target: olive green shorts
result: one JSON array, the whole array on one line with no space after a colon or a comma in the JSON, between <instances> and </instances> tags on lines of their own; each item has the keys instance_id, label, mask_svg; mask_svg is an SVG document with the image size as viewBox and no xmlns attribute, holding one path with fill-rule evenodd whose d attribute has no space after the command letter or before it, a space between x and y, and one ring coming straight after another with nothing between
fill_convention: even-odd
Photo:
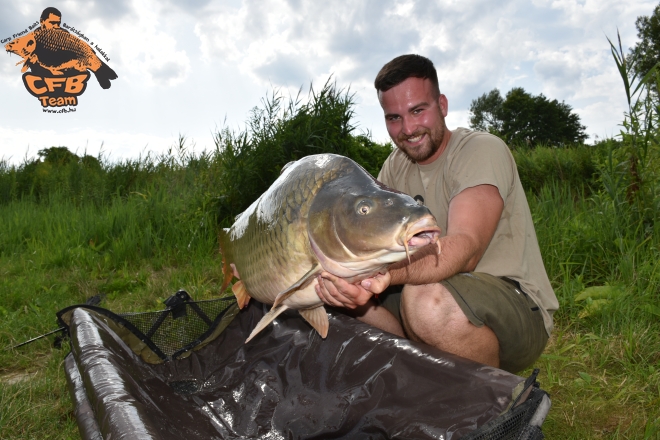
<instances>
[{"instance_id":1,"label":"olive green shorts","mask_svg":"<svg viewBox=\"0 0 660 440\"><path fill-rule=\"evenodd\" d=\"M452 295L470 322L478 327L485 325L491 329L498 338L500 349L500 368L513 373L520 371L533 364L541 354L547 342L548 337L539 307L528 295L521 290L515 281L477 272L458 274L440 282ZM378 297L381 305L393 314L401 323L400 303L403 286L391 286Z\"/></svg>"}]
</instances>

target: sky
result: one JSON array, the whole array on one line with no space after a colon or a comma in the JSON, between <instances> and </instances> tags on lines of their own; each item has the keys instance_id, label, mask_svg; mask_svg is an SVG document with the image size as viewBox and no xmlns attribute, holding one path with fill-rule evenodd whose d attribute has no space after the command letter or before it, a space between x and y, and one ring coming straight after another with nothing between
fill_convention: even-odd
<instances>
[{"instance_id":1,"label":"sky","mask_svg":"<svg viewBox=\"0 0 660 440\"><path fill-rule=\"evenodd\" d=\"M64 146L79 154L100 154L113 161L169 151L183 135L192 151L214 149L213 133L219 129L244 130L250 111L275 91L286 97L322 87L329 79L355 95L354 120L357 134L368 132L377 143L389 140L373 83L378 70L395 56L414 52L432 59L438 71L440 87L449 100L448 128L468 127L470 101L497 87L504 94L515 86L569 104L580 117L591 142L598 138L617 136L626 106L624 90L606 37L615 41L618 29L625 51L637 42L636 17L651 14L657 3L638 0L447 0L335 0L324 2L308 0L163 0L64 1L0 0L0 38L4 43L38 20L44 8L54 6L62 12L62 22L79 30L104 52L118 77L105 91L92 76L73 113L45 114L38 99L27 92L23 83L19 56L7 53L0 60L0 159L15 165L51 146Z\"/></svg>"}]
</instances>

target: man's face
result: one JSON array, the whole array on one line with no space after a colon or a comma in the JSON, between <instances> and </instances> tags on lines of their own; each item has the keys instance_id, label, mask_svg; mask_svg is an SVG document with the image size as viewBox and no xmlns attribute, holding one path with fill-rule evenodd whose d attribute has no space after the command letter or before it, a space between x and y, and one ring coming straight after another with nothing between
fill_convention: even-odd
<instances>
[{"instance_id":1,"label":"man's face","mask_svg":"<svg viewBox=\"0 0 660 440\"><path fill-rule=\"evenodd\" d=\"M44 20L41 21L41 25L44 29L48 29L59 28L60 26L61 21L61 17L58 16L52 13L50 13L48 18Z\"/></svg>"},{"instance_id":2,"label":"man's face","mask_svg":"<svg viewBox=\"0 0 660 440\"><path fill-rule=\"evenodd\" d=\"M444 119L447 114L448 104L445 96L434 97L433 87L430 80L412 77L384 92L378 92L379 100L384 112L387 129L390 136L396 145L400 149L414 161L421 164L427 164L432 162L441 154L446 142L445 134L447 130Z\"/></svg>"}]
</instances>

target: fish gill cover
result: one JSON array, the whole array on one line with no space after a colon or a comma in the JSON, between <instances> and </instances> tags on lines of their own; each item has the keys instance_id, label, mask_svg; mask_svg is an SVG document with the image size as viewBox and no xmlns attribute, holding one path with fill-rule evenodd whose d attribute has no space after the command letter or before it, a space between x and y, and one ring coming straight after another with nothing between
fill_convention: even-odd
<instances>
[{"instance_id":1,"label":"fish gill cover","mask_svg":"<svg viewBox=\"0 0 660 440\"><path fill-rule=\"evenodd\" d=\"M7 52L23 57L16 65L22 64L23 82L28 92L38 99L45 113L65 113L74 112L78 102L78 98L85 90L92 71L103 90L111 87L111 81L118 78L117 73L106 64L110 60L106 53L79 30L62 22L62 13L54 7L49 7L43 10L40 19L23 30L3 40ZM97 50L103 59L98 57Z\"/></svg>"}]
</instances>

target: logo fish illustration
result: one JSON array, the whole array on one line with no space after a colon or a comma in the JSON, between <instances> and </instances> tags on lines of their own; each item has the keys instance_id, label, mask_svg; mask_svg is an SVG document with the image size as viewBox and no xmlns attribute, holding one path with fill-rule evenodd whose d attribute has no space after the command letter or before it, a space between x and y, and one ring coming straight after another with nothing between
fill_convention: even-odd
<instances>
[{"instance_id":1,"label":"logo fish illustration","mask_svg":"<svg viewBox=\"0 0 660 440\"><path fill-rule=\"evenodd\" d=\"M89 69L94 73L99 83L103 89L108 89L111 85L110 81L118 78L117 74L97 56L91 47L79 38L60 28L46 29L41 27L8 43L4 48L9 52L14 53L24 58L19 64L23 64L22 72L26 72L29 67L32 71L35 65L49 71L52 75L63 75L67 69L74 69L79 72L84 72Z\"/></svg>"}]
</instances>

